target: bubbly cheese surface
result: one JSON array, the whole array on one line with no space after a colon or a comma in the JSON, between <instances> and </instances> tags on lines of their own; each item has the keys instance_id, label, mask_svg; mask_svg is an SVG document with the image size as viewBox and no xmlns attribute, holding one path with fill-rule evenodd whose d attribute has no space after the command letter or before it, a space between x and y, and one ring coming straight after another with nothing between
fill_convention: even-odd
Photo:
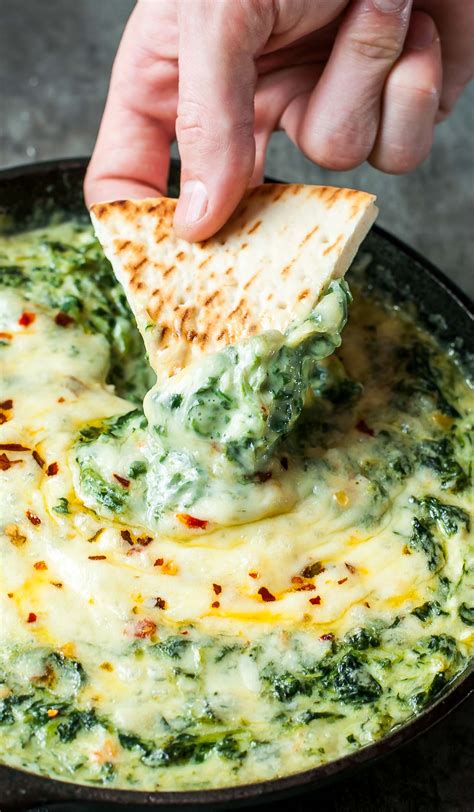
<instances>
[{"instance_id":1,"label":"bubbly cheese surface","mask_svg":"<svg viewBox=\"0 0 474 812\"><path fill-rule=\"evenodd\" d=\"M319 362L298 423L280 442L268 476L244 481L249 501L281 499L282 513L224 528L185 512L182 538L167 534L150 517L145 487L150 467L146 419L138 403L153 380L141 359L141 345L133 320L88 228L74 223L0 239L0 755L4 762L74 781L140 789L201 788L260 780L315 766L373 741L427 705L468 662L474 644L470 470L473 395L459 368L410 319L372 299L358 285L339 357Z\"/></svg>"}]
</instances>

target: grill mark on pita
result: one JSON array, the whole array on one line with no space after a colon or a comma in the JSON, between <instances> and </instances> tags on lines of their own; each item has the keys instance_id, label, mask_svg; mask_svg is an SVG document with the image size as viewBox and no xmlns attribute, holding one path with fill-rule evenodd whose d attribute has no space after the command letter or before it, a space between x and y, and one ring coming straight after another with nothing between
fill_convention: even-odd
<instances>
[{"instance_id":1,"label":"grill mark on pita","mask_svg":"<svg viewBox=\"0 0 474 812\"><path fill-rule=\"evenodd\" d=\"M243 306L245 304L245 300L244 299L240 299L240 300L236 307L228 314L228 318L229 318L239 312L239 311ZM242 315L243 319L247 318L247 315Z\"/></svg>"},{"instance_id":2,"label":"grill mark on pita","mask_svg":"<svg viewBox=\"0 0 474 812\"><path fill-rule=\"evenodd\" d=\"M114 242L115 247L118 252L124 251L131 243L130 240L124 240L116 239Z\"/></svg>"},{"instance_id":3,"label":"grill mark on pita","mask_svg":"<svg viewBox=\"0 0 474 812\"><path fill-rule=\"evenodd\" d=\"M276 202L285 194L285 190L286 191L284 186L283 186L277 191L276 191L274 196L273 201Z\"/></svg>"},{"instance_id":4,"label":"grill mark on pita","mask_svg":"<svg viewBox=\"0 0 474 812\"><path fill-rule=\"evenodd\" d=\"M136 272L146 261L146 256L145 256L140 260L133 266L132 266Z\"/></svg>"},{"instance_id":5,"label":"grill mark on pita","mask_svg":"<svg viewBox=\"0 0 474 812\"><path fill-rule=\"evenodd\" d=\"M255 233L262 223L262 222L263 221L259 220L254 223L254 224L247 232L249 235Z\"/></svg>"},{"instance_id":6,"label":"grill mark on pita","mask_svg":"<svg viewBox=\"0 0 474 812\"><path fill-rule=\"evenodd\" d=\"M248 247L248 243L246 242L244 243L242 243L240 247L240 250L243 250Z\"/></svg>"},{"instance_id":7,"label":"grill mark on pita","mask_svg":"<svg viewBox=\"0 0 474 812\"><path fill-rule=\"evenodd\" d=\"M219 291L214 291L204 302L204 306L208 306L213 302L215 298L219 296Z\"/></svg>"},{"instance_id":8,"label":"grill mark on pita","mask_svg":"<svg viewBox=\"0 0 474 812\"><path fill-rule=\"evenodd\" d=\"M319 229L319 225L316 225L311 231L307 233L299 245L300 249Z\"/></svg>"},{"instance_id":9,"label":"grill mark on pita","mask_svg":"<svg viewBox=\"0 0 474 812\"><path fill-rule=\"evenodd\" d=\"M284 277L288 274L291 269L291 268L294 263L294 259L284 267L281 272L280 275Z\"/></svg>"},{"instance_id":10,"label":"grill mark on pita","mask_svg":"<svg viewBox=\"0 0 474 812\"><path fill-rule=\"evenodd\" d=\"M175 265L172 265L163 272L163 277L167 278L166 277L175 270Z\"/></svg>"},{"instance_id":11,"label":"grill mark on pita","mask_svg":"<svg viewBox=\"0 0 474 812\"><path fill-rule=\"evenodd\" d=\"M247 290L255 280L255 275L254 275L247 281L243 287L244 290Z\"/></svg>"},{"instance_id":12,"label":"grill mark on pita","mask_svg":"<svg viewBox=\"0 0 474 812\"><path fill-rule=\"evenodd\" d=\"M339 196L339 190L335 189L329 196L327 199L326 204L328 209L331 208L334 203L335 203Z\"/></svg>"},{"instance_id":13,"label":"grill mark on pita","mask_svg":"<svg viewBox=\"0 0 474 812\"><path fill-rule=\"evenodd\" d=\"M180 251L176 256L177 260L181 261L186 258L186 254L184 251Z\"/></svg>"},{"instance_id":14,"label":"grill mark on pita","mask_svg":"<svg viewBox=\"0 0 474 812\"><path fill-rule=\"evenodd\" d=\"M305 289L299 294L298 299L300 302L308 296L310 291L308 289Z\"/></svg>"},{"instance_id":15,"label":"grill mark on pita","mask_svg":"<svg viewBox=\"0 0 474 812\"><path fill-rule=\"evenodd\" d=\"M197 267L200 269L204 267L211 259L211 256L207 256L201 263L199 263Z\"/></svg>"},{"instance_id":16,"label":"grill mark on pita","mask_svg":"<svg viewBox=\"0 0 474 812\"><path fill-rule=\"evenodd\" d=\"M341 240L343 235L339 235L335 242L328 246L323 252L325 256L335 249Z\"/></svg>"}]
</instances>

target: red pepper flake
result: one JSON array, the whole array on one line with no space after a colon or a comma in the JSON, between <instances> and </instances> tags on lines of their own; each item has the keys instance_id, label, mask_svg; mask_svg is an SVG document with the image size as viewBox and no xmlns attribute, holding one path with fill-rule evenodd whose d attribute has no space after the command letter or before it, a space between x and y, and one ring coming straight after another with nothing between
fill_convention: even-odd
<instances>
[{"instance_id":1,"label":"red pepper flake","mask_svg":"<svg viewBox=\"0 0 474 812\"><path fill-rule=\"evenodd\" d=\"M407 545L405 545L402 550L402 554L407 555L411 555L411 552Z\"/></svg>"},{"instance_id":2,"label":"red pepper flake","mask_svg":"<svg viewBox=\"0 0 474 812\"><path fill-rule=\"evenodd\" d=\"M253 571L248 573L249 577L254 578L252 579L257 579L259 576L258 572Z\"/></svg>"},{"instance_id":3,"label":"red pepper flake","mask_svg":"<svg viewBox=\"0 0 474 812\"><path fill-rule=\"evenodd\" d=\"M355 566L347 562L345 562L345 566L351 574L353 574L357 572L357 570Z\"/></svg>"},{"instance_id":4,"label":"red pepper flake","mask_svg":"<svg viewBox=\"0 0 474 812\"><path fill-rule=\"evenodd\" d=\"M256 472L255 474L255 478L258 482L263 483L270 479L272 476L272 472Z\"/></svg>"},{"instance_id":5,"label":"red pepper flake","mask_svg":"<svg viewBox=\"0 0 474 812\"><path fill-rule=\"evenodd\" d=\"M288 459L287 457L283 457L280 459L280 463L282 467L284 470L288 470L289 464Z\"/></svg>"},{"instance_id":6,"label":"red pepper flake","mask_svg":"<svg viewBox=\"0 0 474 812\"><path fill-rule=\"evenodd\" d=\"M23 460L10 460L5 453L0 453L0 470L7 470L15 464L21 464Z\"/></svg>"},{"instance_id":7,"label":"red pepper flake","mask_svg":"<svg viewBox=\"0 0 474 812\"><path fill-rule=\"evenodd\" d=\"M36 561L33 566L37 570L46 570L48 569L47 564L43 561Z\"/></svg>"},{"instance_id":8,"label":"red pepper flake","mask_svg":"<svg viewBox=\"0 0 474 812\"><path fill-rule=\"evenodd\" d=\"M55 323L62 327L66 327L75 322L75 320L70 316L66 313L60 310L56 315L54 319Z\"/></svg>"},{"instance_id":9,"label":"red pepper flake","mask_svg":"<svg viewBox=\"0 0 474 812\"><path fill-rule=\"evenodd\" d=\"M162 566L164 562L164 559L162 558L157 558L154 563L155 568L156 567L159 566Z\"/></svg>"},{"instance_id":10,"label":"red pepper flake","mask_svg":"<svg viewBox=\"0 0 474 812\"><path fill-rule=\"evenodd\" d=\"M17 443L4 443L0 444L0 450L11 451L30 451L30 448L29 448Z\"/></svg>"},{"instance_id":11,"label":"red pepper flake","mask_svg":"<svg viewBox=\"0 0 474 812\"><path fill-rule=\"evenodd\" d=\"M59 397L57 400L58 403L63 403L65 402L65 398L63 397Z\"/></svg>"},{"instance_id":12,"label":"red pepper flake","mask_svg":"<svg viewBox=\"0 0 474 812\"><path fill-rule=\"evenodd\" d=\"M103 555L94 555L92 556L88 556L88 559L91 560L105 560L107 556Z\"/></svg>"},{"instance_id":13,"label":"red pepper flake","mask_svg":"<svg viewBox=\"0 0 474 812\"><path fill-rule=\"evenodd\" d=\"M296 591L314 591L316 588L315 584L311 583L304 583L297 587L296 586Z\"/></svg>"},{"instance_id":14,"label":"red pepper flake","mask_svg":"<svg viewBox=\"0 0 474 812\"><path fill-rule=\"evenodd\" d=\"M360 419L357 423L355 427L360 433L363 433L369 436L374 437L375 433L373 429L369 427L365 421L366 420Z\"/></svg>"},{"instance_id":15,"label":"red pepper flake","mask_svg":"<svg viewBox=\"0 0 474 812\"><path fill-rule=\"evenodd\" d=\"M319 595L312 598L310 598L309 601L312 605L320 605L321 603L321 598Z\"/></svg>"},{"instance_id":16,"label":"red pepper flake","mask_svg":"<svg viewBox=\"0 0 474 812\"><path fill-rule=\"evenodd\" d=\"M222 592L222 586L218 584L214 583L213 584L213 589L215 594L218 595Z\"/></svg>"},{"instance_id":17,"label":"red pepper flake","mask_svg":"<svg viewBox=\"0 0 474 812\"><path fill-rule=\"evenodd\" d=\"M8 419L6 415L4 413L0 412L0 425L4 424Z\"/></svg>"},{"instance_id":18,"label":"red pepper flake","mask_svg":"<svg viewBox=\"0 0 474 812\"><path fill-rule=\"evenodd\" d=\"M258 591L258 593L261 597L263 601L268 602L274 601L276 600L275 596L271 593L269 591L266 587L261 587Z\"/></svg>"},{"instance_id":19,"label":"red pepper flake","mask_svg":"<svg viewBox=\"0 0 474 812\"><path fill-rule=\"evenodd\" d=\"M113 472L113 476L123 487L128 488L130 485L130 480L127 479Z\"/></svg>"},{"instance_id":20,"label":"red pepper flake","mask_svg":"<svg viewBox=\"0 0 474 812\"><path fill-rule=\"evenodd\" d=\"M143 537L138 537L136 541L137 545L144 547L148 546L153 540L151 536L147 536Z\"/></svg>"},{"instance_id":21,"label":"red pepper flake","mask_svg":"<svg viewBox=\"0 0 474 812\"><path fill-rule=\"evenodd\" d=\"M215 601L211 604L212 608L218 608L220 607L220 603L219 601Z\"/></svg>"},{"instance_id":22,"label":"red pepper flake","mask_svg":"<svg viewBox=\"0 0 474 812\"><path fill-rule=\"evenodd\" d=\"M131 534L129 530L122 530L120 534L122 539L128 543L129 545L133 545L133 542Z\"/></svg>"},{"instance_id":23,"label":"red pepper flake","mask_svg":"<svg viewBox=\"0 0 474 812\"><path fill-rule=\"evenodd\" d=\"M137 622L135 626L134 637L142 639L147 638L152 636L155 632L157 627L155 622L150 619L142 619Z\"/></svg>"},{"instance_id":24,"label":"red pepper flake","mask_svg":"<svg viewBox=\"0 0 474 812\"><path fill-rule=\"evenodd\" d=\"M18 320L18 323L22 326L26 327L30 325L34 322L36 318L36 313L28 311L24 311Z\"/></svg>"},{"instance_id":25,"label":"red pepper flake","mask_svg":"<svg viewBox=\"0 0 474 812\"><path fill-rule=\"evenodd\" d=\"M163 610L166 609L167 605L166 601L162 598L160 597L156 597L155 602L155 606Z\"/></svg>"},{"instance_id":26,"label":"red pepper flake","mask_svg":"<svg viewBox=\"0 0 474 812\"><path fill-rule=\"evenodd\" d=\"M46 475L49 477L54 476L58 473L59 469L58 463L56 462L52 462L54 463L49 464L46 470Z\"/></svg>"},{"instance_id":27,"label":"red pepper flake","mask_svg":"<svg viewBox=\"0 0 474 812\"><path fill-rule=\"evenodd\" d=\"M31 612L28 615L27 619L27 623L33 623L37 621L37 616L35 613Z\"/></svg>"},{"instance_id":28,"label":"red pepper flake","mask_svg":"<svg viewBox=\"0 0 474 812\"><path fill-rule=\"evenodd\" d=\"M364 605L369 609L370 609L370 604L366 601L365 603L364 601Z\"/></svg>"},{"instance_id":29,"label":"red pepper flake","mask_svg":"<svg viewBox=\"0 0 474 812\"><path fill-rule=\"evenodd\" d=\"M63 587L63 583L61 582L51 582L51 584L57 588L61 588Z\"/></svg>"},{"instance_id":30,"label":"red pepper flake","mask_svg":"<svg viewBox=\"0 0 474 812\"><path fill-rule=\"evenodd\" d=\"M44 468L45 464L45 461L41 456L36 450L33 450L32 455L33 458L40 468Z\"/></svg>"},{"instance_id":31,"label":"red pepper flake","mask_svg":"<svg viewBox=\"0 0 474 812\"><path fill-rule=\"evenodd\" d=\"M176 516L179 521L183 524L190 528L195 528L204 529L208 526L208 521L199 519L188 514L179 513Z\"/></svg>"},{"instance_id":32,"label":"red pepper flake","mask_svg":"<svg viewBox=\"0 0 474 812\"><path fill-rule=\"evenodd\" d=\"M348 579L347 577L344 578L339 580L336 582L340 585L345 583Z\"/></svg>"},{"instance_id":33,"label":"red pepper flake","mask_svg":"<svg viewBox=\"0 0 474 812\"><path fill-rule=\"evenodd\" d=\"M335 635L331 633L327 633L323 635L320 638L321 641L332 641L335 639Z\"/></svg>"},{"instance_id":34,"label":"red pepper flake","mask_svg":"<svg viewBox=\"0 0 474 812\"><path fill-rule=\"evenodd\" d=\"M13 409L13 401L11 398L0 403L0 409L9 410Z\"/></svg>"},{"instance_id":35,"label":"red pepper flake","mask_svg":"<svg viewBox=\"0 0 474 812\"><path fill-rule=\"evenodd\" d=\"M184 636L185 636L189 634L190 633L186 630L184 630L179 633Z\"/></svg>"}]
</instances>

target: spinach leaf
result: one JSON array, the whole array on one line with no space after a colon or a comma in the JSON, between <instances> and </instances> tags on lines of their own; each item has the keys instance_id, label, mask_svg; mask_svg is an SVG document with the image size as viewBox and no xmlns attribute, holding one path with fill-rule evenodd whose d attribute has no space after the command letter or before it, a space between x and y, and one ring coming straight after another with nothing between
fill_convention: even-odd
<instances>
[{"instance_id":1,"label":"spinach leaf","mask_svg":"<svg viewBox=\"0 0 474 812\"><path fill-rule=\"evenodd\" d=\"M468 484L468 479L467 475L455 458L454 448L452 443L447 437L439 441L431 440L426 440L422 441L418 448L418 456L420 463L434 471L440 478L442 488L456 492L464 490Z\"/></svg>"},{"instance_id":2,"label":"spinach leaf","mask_svg":"<svg viewBox=\"0 0 474 812\"><path fill-rule=\"evenodd\" d=\"M434 537L428 527L415 517L412 522L412 532L407 545L412 549L422 553L426 556L428 568L434 572L444 564L445 557L441 547Z\"/></svg>"},{"instance_id":3,"label":"spinach leaf","mask_svg":"<svg viewBox=\"0 0 474 812\"><path fill-rule=\"evenodd\" d=\"M468 531L470 530L470 518L468 513L461 508L441 502L435 497L427 496L420 499L412 497L412 501L421 508L424 519L431 522L436 522L446 536L450 537L460 530L461 525Z\"/></svg>"},{"instance_id":4,"label":"spinach leaf","mask_svg":"<svg viewBox=\"0 0 474 812\"><path fill-rule=\"evenodd\" d=\"M474 607L469 607L466 603L462 603L459 607L458 612L460 618L465 624L470 626L474 626Z\"/></svg>"},{"instance_id":5,"label":"spinach leaf","mask_svg":"<svg viewBox=\"0 0 474 812\"><path fill-rule=\"evenodd\" d=\"M358 657L352 653L348 653L337 664L332 680L333 686L339 699L345 702L357 705L375 701L382 693L382 687L370 673L366 667Z\"/></svg>"}]
</instances>

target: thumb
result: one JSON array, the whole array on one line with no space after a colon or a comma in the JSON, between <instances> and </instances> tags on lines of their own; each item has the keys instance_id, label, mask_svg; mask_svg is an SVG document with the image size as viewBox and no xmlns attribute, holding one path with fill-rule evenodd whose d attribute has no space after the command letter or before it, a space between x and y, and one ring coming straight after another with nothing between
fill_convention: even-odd
<instances>
[{"instance_id":1,"label":"thumb","mask_svg":"<svg viewBox=\"0 0 474 812\"><path fill-rule=\"evenodd\" d=\"M191 241L205 239L216 232L227 220L240 200L252 175L255 157L254 124L254 98L256 79L254 55L261 43L265 42L271 32L274 13L252 14L250 20L243 4L216 2L212 0L194 0L179 5L179 96L176 132L182 165L181 176L181 194L175 214L175 227L179 235Z\"/></svg>"}]
</instances>

